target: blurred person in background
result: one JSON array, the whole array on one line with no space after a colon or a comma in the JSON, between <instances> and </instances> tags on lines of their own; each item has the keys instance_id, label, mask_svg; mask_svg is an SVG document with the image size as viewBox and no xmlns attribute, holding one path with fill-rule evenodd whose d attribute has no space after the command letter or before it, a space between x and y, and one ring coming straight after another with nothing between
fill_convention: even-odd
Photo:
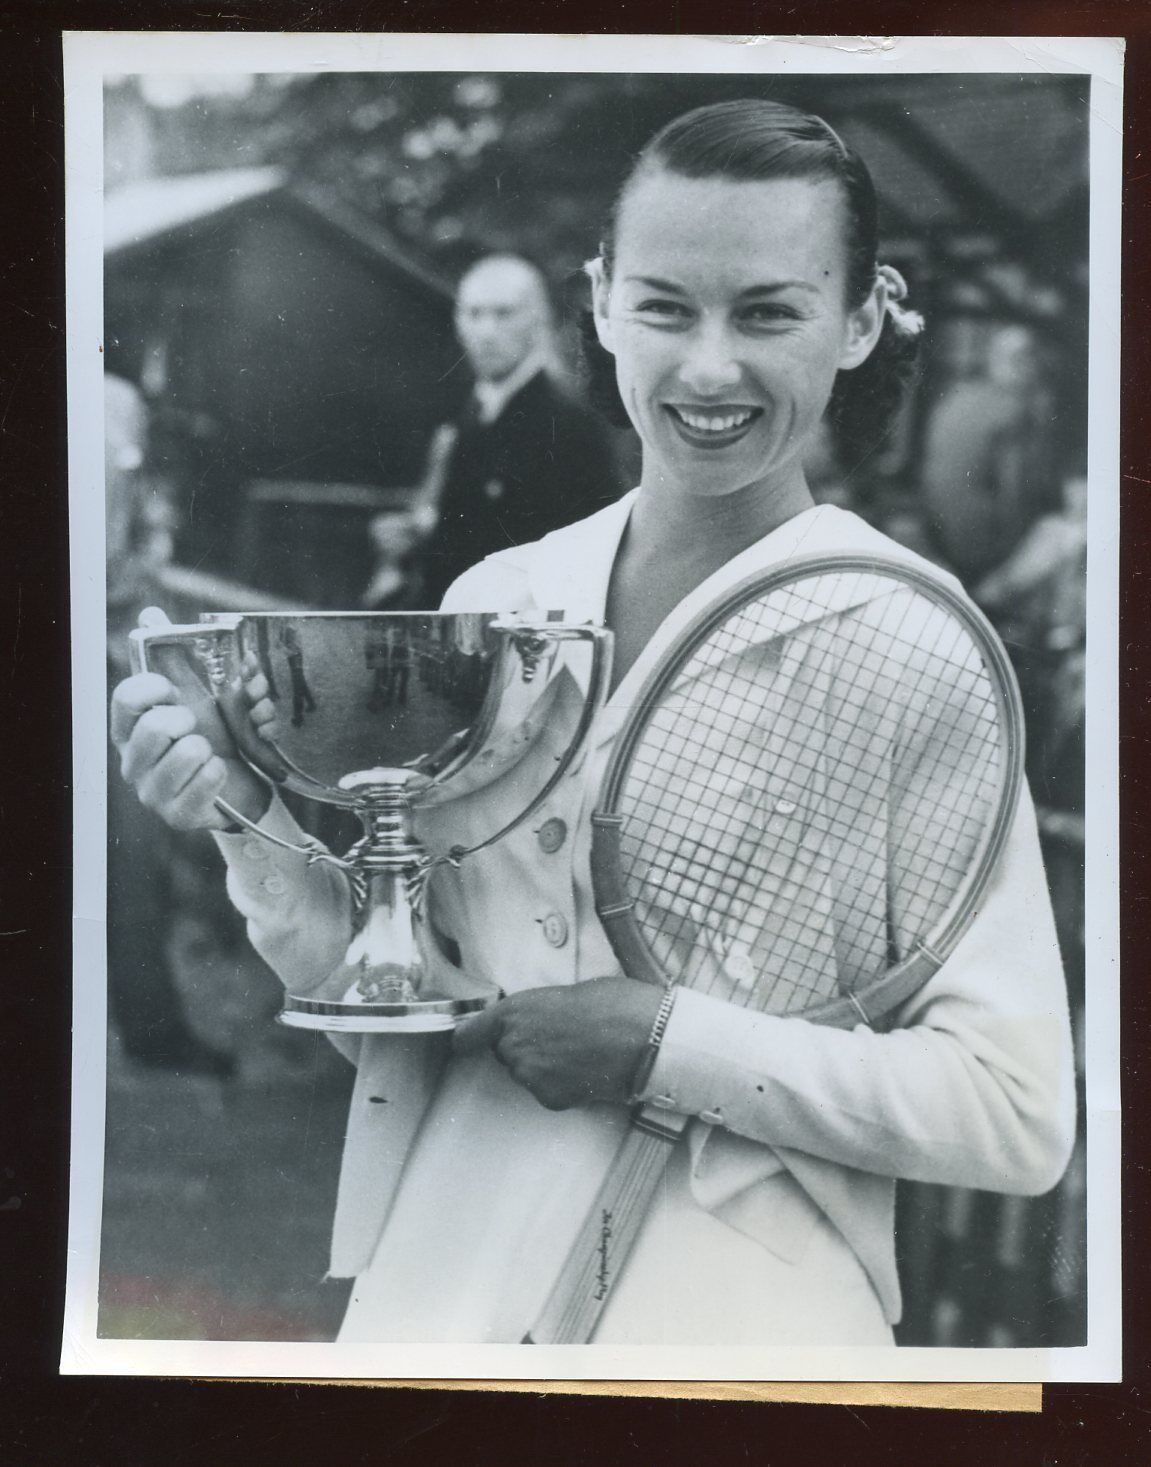
<instances>
[{"instance_id":1,"label":"blurred person in background","mask_svg":"<svg viewBox=\"0 0 1151 1467\"><path fill-rule=\"evenodd\" d=\"M984 375L948 387L927 422L923 456L923 499L929 528L940 554L968 585L986 576L1011 554L1040 515L1058 508L1060 477L1058 470L1054 403L1033 329L1023 324L999 325L989 341Z\"/></svg>"},{"instance_id":2,"label":"blurred person in background","mask_svg":"<svg viewBox=\"0 0 1151 1467\"><path fill-rule=\"evenodd\" d=\"M1085 474L1072 474L1063 481L1061 505L1037 519L1007 559L972 588L972 595L996 624L1015 661L1030 718L1028 772L1038 800L1050 810L1060 810L1082 817L1084 807L1087 479Z\"/></svg>"},{"instance_id":3,"label":"blurred person in background","mask_svg":"<svg viewBox=\"0 0 1151 1467\"><path fill-rule=\"evenodd\" d=\"M420 539L419 527L412 514L390 512L376 515L370 524L370 536L378 557L374 573L363 598L364 607L374 611L419 610L427 606L425 580L420 566L414 555Z\"/></svg>"},{"instance_id":4,"label":"blurred person in background","mask_svg":"<svg viewBox=\"0 0 1151 1467\"><path fill-rule=\"evenodd\" d=\"M460 573L493 552L535 540L616 500L623 489L606 427L558 384L552 312L545 280L536 266L513 254L494 254L469 269L458 288L455 313L456 330L476 383L456 423L442 425L433 437L423 487L412 508L412 524L423 541L420 556L424 605L435 606ZM371 530L379 544L380 521Z\"/></svg>"},{"instance_id":5,"label":"blurred person in background","mask_svg":"<svg viewBox=\"0 0 1151 1467\"><path fill-rule=\"evenodd\" d=\"M108 789L108 1004L126 1056L140 1065L224 1077L232 1071L231 1058L208 1044L190 1028L175 980L167 947L173 912L173 836L164 823L137 801L118 774L119 755L112 751ZM146 472L149 410L139 390L126 379L105 375L105 458L108 674L113 684L129 674L127 633L136 623L139 612L159 598L157 571L170 560L175 516L162 484Z\"/></svg>"},{"instance_id":6,"label":"blurred person in background","mask_svg":"<svg viewBox=\"0 0 1151 1467\"><path fill-rule=\"evenodd\" d=\"M1039 730L1052 709L1051 660L1045 648L1046 632L1032 610L1022 615L1016 597L1031 598L1015 571L1015 558L1028 543L1036 525L1059 515L1064 470L1060 462L1055 405L1035 332L1025 324L1000 324L990 337L983 376L954 384L944 394L927 423L923 461L923 502L928 532L938 556L974 591L1008 648L1019 681L1029 728ZM1029 749L1029 774L1038 781L1036 739Z\"/></svg>"}]
</instances>

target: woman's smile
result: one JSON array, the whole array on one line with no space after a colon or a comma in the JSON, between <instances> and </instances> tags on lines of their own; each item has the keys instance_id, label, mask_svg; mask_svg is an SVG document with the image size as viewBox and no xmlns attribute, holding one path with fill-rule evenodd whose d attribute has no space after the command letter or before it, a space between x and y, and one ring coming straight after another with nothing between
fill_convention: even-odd
<instances>
[{"instance_id":1,"label":"woman's smile","mask_svg":"<svg viewBox=\"0 0 1151 1467\"><path fill-rule=\"evenodd\" d=\"M763 408L730 404L704 406L685 403L663 403L663 409L679 436L686 444L707 449L719 449L731 446L743 439L763 414Z\"/></svg>"}]
</instances>

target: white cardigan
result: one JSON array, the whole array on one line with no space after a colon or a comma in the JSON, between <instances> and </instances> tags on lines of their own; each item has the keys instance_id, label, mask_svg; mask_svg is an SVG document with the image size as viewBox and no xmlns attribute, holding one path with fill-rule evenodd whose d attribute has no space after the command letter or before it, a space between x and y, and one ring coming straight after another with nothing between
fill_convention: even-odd
<instances>
[{"instance_id":1,"label":"white cardigan","mask_svg":"<svg viewBox=\"0 0 1151 1467\"><path fill-rule=\"evenodd\" d=\"M697 1120L689 1129L691 1192L698 1206L783 1259L800 1259L820 1218L829 1219L859 1259L891 1322L901 1311L894 1250L894 1177L1006 1192L1039 1193L1055 1185L1067 1161L1074 1130L1074 1083L1065 989L1031 806L1025 796L982 911L947 963L899 1013L892 1031L838 1030L746 1011L687 989L680 992L646 1093L670 1097L684 1114L722 1113L723 1128ZM825 505L801 514L728 563L676 608L618 688L595 726L588 755L527 826L437 879L431 904L436 925L459 944L464 974L431 952L442 987L514 990L619 972L592 906L588 865L590 815L614 732L659 653L697 610L747 574L798 554L865 551L917 559L848 513ZM471 1148L489 1143L501 1158L539 1127L523 1166L538 1170L540 1156L560 1155L563 1168L522 1206L540 1214L539 1236L517 1235L516 1281L532 1273L525 1259L539 1255L538 1278L522 1286L529 1313L603 1173L627 1119L618 1107L547 1113L524 1093L505 1094L506 1075L488 1058L449 1061L403 1186L437 1147L461 1146L468 1117L485 1112ZM254 945L292 990L305 993L337 964L347 940L348 903L342 876L246 836L221 836L230 893L247 920ZM612 563L634 495L532 546L502 551L465 574L447 594L444 610L562 611L568 620L602 620ZM371 1102L387 1077L389 1039L371 1036L339 1044L358 1064L333 1240L332 1273L356 1275L371 1262L401 1180L401 1161L388 1146L386 1107ZM517 803L525 783L547 767L574 707L557 709L551 728L511 780L427 814L422 834L431 849L480 836ZM549 816L562 820L572 836L557 853L543 854L533 832ZM274 833L291 836L294 825L277 803L264 820ZM427 1043L428 1066L443 1062L444 1044Z\"/></svg>"}]
</instances>

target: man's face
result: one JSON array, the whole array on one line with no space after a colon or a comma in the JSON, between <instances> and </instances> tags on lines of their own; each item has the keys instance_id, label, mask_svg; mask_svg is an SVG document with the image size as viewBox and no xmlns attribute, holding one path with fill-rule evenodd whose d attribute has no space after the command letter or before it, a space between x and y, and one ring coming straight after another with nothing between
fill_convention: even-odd
<instances>
[{"instance_id":1,"label":"man's face","mask_svg":"<svg viewBox=\"0 0 1151 1467\"><path fill-rule=\"evenodd\" d=\"M480 264L464 278L457 297L455 315L456 331L476 376L479 380L497 382L503 380L541 343L545 327L545 310L540 282L528 265L515 260L493 260Z\"/></svg>"}]
</instances>

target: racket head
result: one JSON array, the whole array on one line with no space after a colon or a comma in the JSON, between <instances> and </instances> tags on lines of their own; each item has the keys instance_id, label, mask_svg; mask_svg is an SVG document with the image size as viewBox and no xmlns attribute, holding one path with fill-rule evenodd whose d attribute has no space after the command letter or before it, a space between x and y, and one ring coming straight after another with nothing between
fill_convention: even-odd
<instances>
[{"instance_id":1,"label":"racket head","mask_svg":"<svg viewBox=\"0 0 1151 1467\"><path fill-rule=\"evenodd\" d=\"M1023 779L1023 714L1007 653L985 617L943 578L895 557L838 554L802 558L743 579L689 622L649 675L616 739L593 818L592 873L597 910L625 974L644 981L680 983L756 1010L844 1026L875 1021L908 999L938 969L971 922L1007 840Z\"/></svg>"}]
</instances>

